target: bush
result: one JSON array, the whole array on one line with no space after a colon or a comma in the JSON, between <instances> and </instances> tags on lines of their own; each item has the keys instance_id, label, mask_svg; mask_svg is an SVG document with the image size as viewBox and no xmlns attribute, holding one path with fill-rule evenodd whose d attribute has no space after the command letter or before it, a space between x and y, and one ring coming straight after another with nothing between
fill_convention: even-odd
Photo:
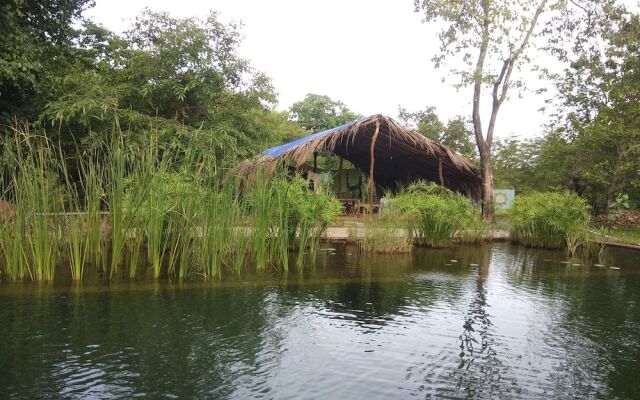
<instances>
[{"instance_id":1,"label":"bush","mask_svg":"<svg viewBox=\"0 0 640 400\"><path fill-rule=\"evenodd\" d=\"M512 236L514 240L527 246L549 248L568 248L571 253L586 239L590 217L585 200L572 193L548 192L544 193L534 193L517 197L512 208L509 213L512 219Z\"/></svg>"},{"instance_id":2,"label":"bush","mask_svg":"<svg viewBox=\"0 0 640 400\"><path fill-rule=\"evenodd\" d=\"M462 241L471 242L480 241L484 227L480 217L480 210L472 204L468 198L431 183L427 183L420 181L409 186L407 190L398 195L393 203L394 209L403 215L410 233L415 239L418 244L434 247L445 247L451 245L457 237Z\"/></svg>"}]
</instances>

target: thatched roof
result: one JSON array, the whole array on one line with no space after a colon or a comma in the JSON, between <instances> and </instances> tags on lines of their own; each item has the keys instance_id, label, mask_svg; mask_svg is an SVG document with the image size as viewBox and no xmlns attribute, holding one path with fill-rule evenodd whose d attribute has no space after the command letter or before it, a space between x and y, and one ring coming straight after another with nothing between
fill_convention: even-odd
<instances>
[{"instance_id":1,"label":"thatched roof","mask_svg":"<svg viewBox=\"0 0 640 400\"><path fill-rule=\"evenodd\" d=\"M452 190L480 199L481 189L481 180L479 170L462 156L443 145L435 142L412 130L402 126L392 119L379 115L374 115L326 131L315 133L285 144L265 150L259 155L242 163L237 167L242 174L250 173L251 169L264 168L269 175L282 163L292 164L299 168L316 152L331 152L349 161L368 176L372 160L371 145L377 130L373 154L374 166L373 172L374 180L380 186L392 188L400 184L405 184L422 179L440 183L439 165L442 161L442 176L445 186Z\"/></svg>"}]
</instances>

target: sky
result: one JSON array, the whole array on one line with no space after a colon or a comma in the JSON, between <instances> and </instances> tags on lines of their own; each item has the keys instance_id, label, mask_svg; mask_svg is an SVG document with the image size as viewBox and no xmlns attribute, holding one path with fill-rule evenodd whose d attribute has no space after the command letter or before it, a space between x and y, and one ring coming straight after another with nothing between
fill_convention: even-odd
<instances>
[{"instance_id":1,"label":"sky","mask_svg":"<svg viewBox=\"0 0 640 400\"><path fill-rule=\"evenodd\" d=\"M430 59L438 53L439 43L435 26L422 23L420 14L414 12L413 0L329 0L317 1L293 0L219 0L213 1L191 0L97 0L95 6L86 12L86 16L116 32L123 32L144 7L159 11L165 11L177 17L204 17L212 10L219 11L221 21L243 22L243 41L238 55L250 61L252 66L270 77L279 96L278 110L285 110L309 93L322 94L343 102L353 111L366 116L379 113L397 118L399 105L413 112L433 105L444 121L457 115L471 116L471 89L456 90L447 68L436 69ZM546 98L531 91L515 94L501 107L495 135L504 138L516 136L522 138L540 135L549 116L539 111ZM488 124L489 100L484 99L483 125ZM536 87L539 82L530 72L526 79Z\"/></svg>"}]
</instances>

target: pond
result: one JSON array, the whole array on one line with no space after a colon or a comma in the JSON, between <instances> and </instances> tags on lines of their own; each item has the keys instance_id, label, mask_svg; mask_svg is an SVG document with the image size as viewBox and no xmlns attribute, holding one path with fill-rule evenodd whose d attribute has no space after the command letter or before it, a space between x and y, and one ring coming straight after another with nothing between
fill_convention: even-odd
<instances>
[{"instance_id":1,"label":"pond","mask_svg":"<svg viewBox=\"0 0 640 400\"><path fill-rule=\"evenodd\" d=\"M0 286L0 398L129 398L142 395L151 398L309 398L364 399L415 398L640 398L640 252L611 249L600 267L592 260L572 260L568 264L562 252L538 251L502 244L441 250L416 249L411 255L385 256L360 255L353 247L334 244L335 250L322 251L315 264L300 273L229 276L218 282L101 282L76 288L63 279L51 287L5 283Z\"/></svg>"}]
</instances>

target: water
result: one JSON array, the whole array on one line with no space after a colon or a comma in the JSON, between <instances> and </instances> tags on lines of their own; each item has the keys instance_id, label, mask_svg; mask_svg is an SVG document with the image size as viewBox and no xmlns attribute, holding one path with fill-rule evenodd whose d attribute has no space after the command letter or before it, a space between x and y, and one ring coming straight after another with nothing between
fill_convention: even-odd
<instances>
[{"instance_id":1,"label":"water","mask_svg":"<svg viewBox=\"0 0 640 400\"><path fill-rule=\"evenodd\" d=\"M361 256L348 246L321 253L316 266L301 274L228 277L216 284L197 282L182 284L138 282L103 283L76 289L63 280L51 288L6 283L0 286L0 398L233 398L313 398L324 399L467 398L640 398L640 252L610 250L602 268L593 266L593 260L565 262L563 253L528 250L504 244L436 251L418 250L411 256Z\"/></svg>"}]
</instances>

